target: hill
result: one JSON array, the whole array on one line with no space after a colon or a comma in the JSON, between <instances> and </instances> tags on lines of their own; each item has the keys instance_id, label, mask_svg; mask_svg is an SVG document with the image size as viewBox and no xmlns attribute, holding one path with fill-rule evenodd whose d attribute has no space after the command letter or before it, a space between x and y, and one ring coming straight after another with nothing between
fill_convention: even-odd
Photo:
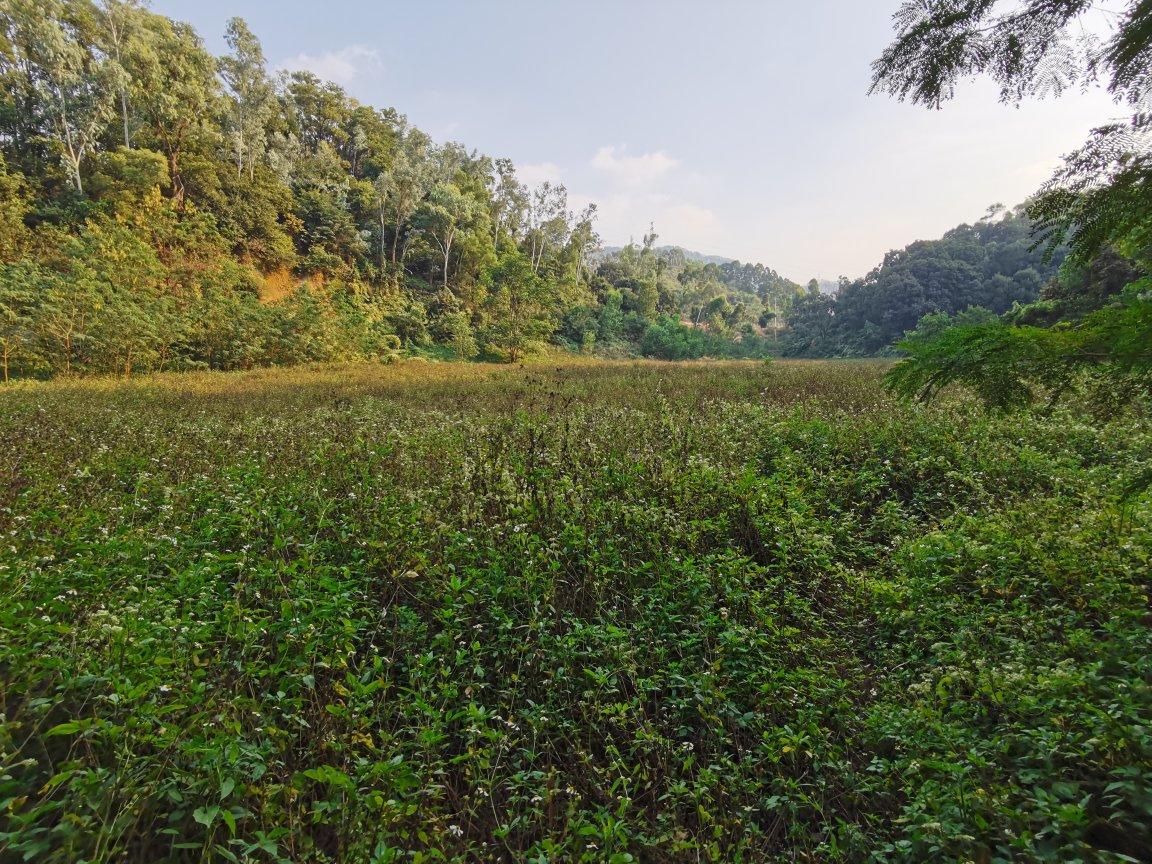
<instances>
[{"instance_id":1,"label":"hill","mask_svg":"<svg viewBox=\"0 0 1152 864\"><path fill-rule=\"evenodd\" d=\"M900 250L891 251L867 276L848 283L833 293L803 296L789 308L784 351L791 356L868 356L887 349L927 315L937 313L954 314L976 306L998 315L1018 304L1032 303L1039 297L1043 285L1056 277L1065 253L1062 248L1051 258L1035 247L1032 226L1021 207L997 217L959 226L938 239L917 241Z\"/></svg>"},{"instance_id":2,"label":"hill","mask_svg":"<svg viewBox=\"0 0 1152 864\"><path fill-rule=\"evenodd\" d=\"M510 160L482 154L458 142L435 142L395 108L364 105L339 86L304 70L271 76L259 39L239 17L223 23L227 53L213 57L193 28L135 3L55 0L45 4L0 5L0 379L207 369L227 370L307 362L385 359L412 354L514 362L551 344L591 352L644 353L650 329L659 335L691 305L726 302L711 285L636 300L631 282L614 293L590 282L597 261L593 206L573 214L563 185L526 186ZM757 301L709 310L725 322L689 353L717 356L762 356ZM664 252L727 266L728 258Z\"/></svg>"},{"instance_id":3,"label":"hill","mask_svg":"<svg viewBox=\"0 0 1152 864\"><path fill-rule=\"evenodd\" d=\"M722 256L706 254L687 249L683 247L674 245L662 245L654 247L654 251L661 253L679 252L687 261L706 264L710 263L719 265L733 262L737 260ZM599 251L599 257L606 257L620 252L626 247L614 246L603 246Z\"/></svg>"}]
</instances>

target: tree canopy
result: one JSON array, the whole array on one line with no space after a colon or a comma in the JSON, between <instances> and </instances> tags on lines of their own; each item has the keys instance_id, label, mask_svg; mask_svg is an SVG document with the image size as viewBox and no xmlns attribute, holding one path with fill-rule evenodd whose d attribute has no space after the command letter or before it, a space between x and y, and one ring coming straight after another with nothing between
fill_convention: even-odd
<instances>
[{"instance_id":1,"label":"tree canopy","mask_svg":"<svg viewBox=\"0 0 1152 864\"><path fill-rule=\"evenodd\" d=\"M1033 225L1022 206L1010 211L994 206L984 219L955 228L938 240L918 241L886 255L882 263L860 280L843 280L835 296L820 295L818 287L811 287L807 296L790 307L783 351L790 356L868 356L887 352L927 314L954 314L975 306L999 314L1039 299L1044 285L1057 277L1065 253L1061 247L1050 256L1034 248Z\"/></svg>"},{"instance_id":2,"label":"tree canopy","mask_svg":"<svg viewBox=\"0 0 1152 864\"><path fill-rule=\"evenodd\" d=\"M1152 162L1152 0L1131 0L1118 12L1095 0L1033 0L1014 4L984 0L908 0L895 15L895 39L874 65L873 89L936 108L952 96L959 80L985 73L999 84L1003 101L1061 93L1070 87L1102 83L1132 117L1095 129L1084 146L1072 154L1026 209L1036 228L1036 242L1051 255L1067 244L1068 256L1062 279L1047 289L1040 304L1019 309L1001 319L918 331L900 345L911 356L889 376L896 391L927 398L951 382L969 383L992 405L1002 408L1028 403L1041 393L1050 400L1086 384L1099 403L1117 403L1148 395L1152 374ZM1111 36L1099 37L1085 22L1093 14L1111 14Z\"/></svg>"},{"instance_id":3,"label":"tree canopy","mask_svg":"<svg viewBox=\"0 0 1152 864\"><path fill-rule=\"evenodd\" d=\"M338 86L303 70L270 74L258 36L238 17L224 24L226 54L213 57L191 26L152 12L136 0L0 0L0 363L4 376L98 373L129 374L150 369L233 368L308 360L391 357L400 349L432 355L514 360L550 342L576 350L671 356L750 356L769 351L767 324L786 306L789 283L760 264L702 268L636 247L607 261L596 258L595 206L576 212L563 184L523 184L511 160L490 158L455 142L436 142L394 109L363 105ZM684 345L669 349L662 340L671 331Z\"/></svg>"}]
</instances>

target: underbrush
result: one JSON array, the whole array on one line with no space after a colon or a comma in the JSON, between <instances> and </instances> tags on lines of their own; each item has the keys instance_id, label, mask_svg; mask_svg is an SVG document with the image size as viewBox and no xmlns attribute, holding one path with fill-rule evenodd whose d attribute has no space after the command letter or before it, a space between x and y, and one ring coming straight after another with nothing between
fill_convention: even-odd
<instances>
[{"instance_id":1,"label":"underbrush","mask_svg":"<svg viewBox=\"0 0 1152 864\"><path fill-rule=\"evenodd\" d=\"M1120 505L1125 481L1149 466L1152 428L1139 417L1099 425L1072 408L1047 417L992 417L958 396L931 408L897 404L883 394L877 364L568 362L536 367L406 363L18 386L0 397L0 861L623 861L1137 861L1152 858L1152 646L1149 601L1152 508L1147 497Z\"/></svg>"}]
</instances>

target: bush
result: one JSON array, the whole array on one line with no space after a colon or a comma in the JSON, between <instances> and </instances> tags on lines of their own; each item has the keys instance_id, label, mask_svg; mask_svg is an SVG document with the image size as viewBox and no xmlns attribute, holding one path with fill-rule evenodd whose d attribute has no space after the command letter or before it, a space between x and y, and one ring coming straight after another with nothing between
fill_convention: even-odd
<instances>
[{"instance_id":1,"label":"bush","mask_svg":"<svg viewBox=\"0 0 1152 864\"><path fill-rule=\"evenodd\" d=\"M1152 428L1135 415L1102 425L1072 407L1044 416L987 414L962 395L928 407L891 400L881 386L882 364L593 362L584 359L522 367L414 362L21 385L0 394L0 800L0 858L38 862L377 861L1118 862L1152 857L1152 693L1149 688L1148 572L1152 566L1152 497L1119 501L1128 478L1148 467Z\"/></svg>"}]
</instances>

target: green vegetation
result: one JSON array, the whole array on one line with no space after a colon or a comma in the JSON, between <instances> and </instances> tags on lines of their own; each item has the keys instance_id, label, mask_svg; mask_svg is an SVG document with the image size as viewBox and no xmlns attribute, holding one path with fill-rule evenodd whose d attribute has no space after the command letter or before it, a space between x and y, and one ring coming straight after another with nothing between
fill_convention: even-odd
<instances>
[{"instance_id":1,"label":"green vegetation","mask_svg":"<svg viewBox=\"0 0 1152 864\"><path fill-rule=\"evenodd\" d=\"M1152 563L1152 503L1147 496L1119 503L1127 480L1149 467L1152 427L1134 414L1095 422L1074 399L1047 416L986 414L960 393L923 407L886 396L878 363L574 363L529 367L409 363L13 385L0 394L0 859L40 861L590 861L1138 861L1152 857L1152 715L1148 576Z\"/></svg>"},{"instance_id":2,"label":"green vegetation","mask_svg":"<svg viewBox=\"0 0 1152 864\"><path fill-rule=\"evenodd\" d=\"M958 80L988 74L1001 88L1001 101L1018 102L1028 96L1058 95L1068 88L1104 79L1114 99L1132 111L1130 120L1096 128L1085 145L1067 157L1062 167L1026 208L1037 230L1036 244L1052 257L1068 244L1066 268L1041 294L1040 302L1016 308L997 320L928 321L899 346L910 355L889 379L896 392L927 398L954 381L973 386L987 403L1001 409L1027 404L1041 395L1050 402L1084 388L1105 411L1130 402L1146 402L1152 393L1152 117L1149 107L1152 60L1152 1L1130 0L1119 10L1097 0L1030 0L1020 5L989 0L963 4L908 0L895 15L896 38L873 67L873 88L934 108L951 97ZM1108 16L1111 34L1104 40L1082 25L1092 11ZM932 311L947 314L961 309L940 306ZM1152 473L1136 486L1152 484Z\"/></svg>"},{"instance_id":3,"label":"green vegetation","mask_svg":"<svg viewBox=\"0 0 1152 864\"><path fill-rule=\"evenodd\" d=\"M966 76L991 73L1007 102L1103 78L1134 118L1100 129L1031 202L889 254L871 273L827 295L763 267L657 246L655 230L622 248L601 250L592 206L574 214L563 185L524 186L511 162L431 139L394 110L371 108L306 71L270 75L259 40L238 17L226 23L226 56L212 57L193 30L132 0L0 0L0 733L0 862L374 862L1127 862L1152 860L1152 424L1152 148L1148 147L1152 1L1123 3L1109 41L1071 37L1095 0L908 0L896 15L896 40L874 66L873 89L937 107ZM903 361L759 362L767 356L867 358L902 351Z\"/></svg>"},{"instance_id":4,"label":"green vegetation","mask_svg":"<svg viewBox=\"0 0 1152 864\"><path fill-rule=\"evenodd\" d=\"M269 75L260 42L239 17L226 23L227 56L210 56L191 27L150 11L136 0L0 0L0 378L208 369L226 370L314 361L391 358L404 351L513 361L550 343L591 354L669 356L763 356L772 348L764 333L799 287L758 265L688 263L681 254L632 245L595 265L594 205L573 214L563 185L524 186L510 160L485 157L455 142L437 144L393 109L373 109L307 71ZM668 317L683 331L668 339Z\"/></svg>"},{"instance_id":5,"label":"green vegetation","mask_svg":"<svg viewBox=\"0 0 1152 864\"><path fill-rule=\"evenodd\" d=\"M811 290L790 306L784 340L784 355L802 357L871 356L886 352L927 314L956 314L975 306L1001 315L1017 305L1037 301L1045 284L1056 283L1064 250L1059 248L1051 258L1036 248L1031 222L1021 207L1009 212L996 206L978 223L956 227L939 240L914 242L906 248L888 253L882 263L864 278L852 281L843 280L834 296Z\"/></svg>"}]
</instances>

